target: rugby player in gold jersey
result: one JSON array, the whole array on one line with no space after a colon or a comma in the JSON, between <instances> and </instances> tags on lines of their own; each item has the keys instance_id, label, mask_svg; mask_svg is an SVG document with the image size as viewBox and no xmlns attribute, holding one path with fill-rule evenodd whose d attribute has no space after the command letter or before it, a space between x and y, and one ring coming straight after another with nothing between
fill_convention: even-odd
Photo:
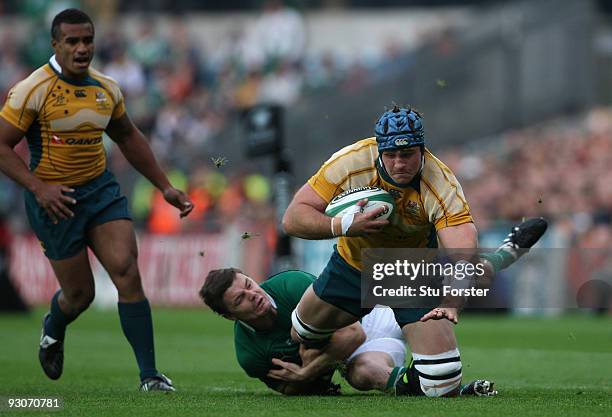
<instances>
[{"instance_id":1,"label":"rugby player in gold jersey","mask_svg":"<svg viewBox=\"0 0 612 417\"><path fill-rule=\"evenodd\" d=\"M295 195L284 215L283 225L287 234L306 239L324 239L339 237L337 247L323 272L305 293L292 315L293 337L308 346L324 346L333 332L358 320L372 310L361 305L362 248L432 248L461 249L467 257L459 262L472 262L478 256L486 266L488 278L511 264L540 238L547 227L544 219L531 219L514 228L502 246L494 253L477 254L477 231L461 187L451 170L426 148L421 114L412 109L395 106L380 117L375 127L376 137L362 139L334 153ZM436 308L393 308L395 317L412 352L413 362L395 381L395 392L403 395L454 396L459 394L462 376L461 360L453 328L464 297L450 297ZM333 198L344 191L372 185L387 191L396 199L393 215L389 220L378 219L384 208L363 212L348 213L339 218L325 217L325 208Z\"/></svg>"},{"instance_id":2,"label":"rugby player in gold jersey","mask_svg":"<svg viewBox=\"0 0 612 417\"><path fill-rule=\"evenodd\" d=\"M125 109L123 96L117 82L89 66L94 56L94 26L89 16L77 9L66 9L54 17L51 29L51 43L55 53L48 62L12 88L0 115L0 170L24 187L28 219L56 275L60 288L52 298L49 313L45 315L39 350L39 359L46 376L55 380L62 375L66 327L88 307L94 298L94 280L87 253L88 246L107 271L118 292L118 309L122 329L135 354L140 373L140 390L174 391L172 382L156 369L153 330L150 306L144 293L137 263L137 244L126 198L122 195L113 174L107 170L102 137L105 132L115 142L130 164L162 192L167 202L178 208L180 217L187 216L194 207L186 194L172 186L156 160L144 135L131 121ZM30 167L26 165L12 149L25 137L30 151Z\"/></svg>"}]
</instances>

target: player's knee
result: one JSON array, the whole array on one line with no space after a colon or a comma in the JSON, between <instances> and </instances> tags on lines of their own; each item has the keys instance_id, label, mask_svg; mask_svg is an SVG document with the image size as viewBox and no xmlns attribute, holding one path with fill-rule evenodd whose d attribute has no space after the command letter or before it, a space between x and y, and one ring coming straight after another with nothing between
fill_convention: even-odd
<instances>
[{"instance_id":1,"label":"player's knee","mask_svg":"<svg viewBox=\"0 0 612 417\"><path fill-rule=\"evenodd\" d=\"M346 335L347 341L344 351L344 357L348 357L356 350L365 342L367 338L365 333L360 325L355 326L348 326L340 330Z\"/></svg>"},{"instance_id":2,"label":"player's knee","mask_svg":"<svg viewBox=\"0 0 612 417\"><path fill-rule=\"evenodd\" d=\"M138 272L137 257L131 254L126 254L116 259L112 268L113 274L119 278L126 280L138 276Z\"/></svg>"},{"instance_id":3,"label":"player's knee","mask_svg":"<svg viewBox=\"0 0 612 417\"><path fill-rule=\"evenodd\" d=\"M291 318L294 332L292 332L292 336L297 336L297 340L307 348L321 348L328 344L331 337L335 330L336 329L320 329L304 322L299 316L296 308L292 313Z\"/></svg>"},{"instance_id":4,"label":"player's knee","mask_svg":"<svg viewBox=\"0 0 612 417\"><path fill-rule=\"evenodd\" d=\"M82 288L66 289L62 289L63 296L65 300L67 305L71 311L68 313L75 314L79 314L88 308L91 303L94 301L95 291L93 287L84 287Z\"/></svg>"},{"instance_id":5,"label":"player's knee","mask_svg":"<svg viewBox=\"0 0 612 417\"><path fill-rule=\"evenodd\" d=\"M133 302L142 300L144 297L144 291L140 279L131 278L126 280L119 280L115 282L117 290L119 296L121 301L126 302Z\"/></svg>"},{"instance_id":6,"label":"player's knee","mask_svg":"<svg viewBox=\"0 0 612 417\"><path fill-rule=\"evenodd\" d=\"M129 256L117 262L112 274L113 281L117 289L119 296L123 298L133 298L140 299L143 295L143 291L136 258L137 257Z\"/></svg>"},{"instance_id":7,"label":"player's knee","mask_svg":"<svg viewBox=\"0 0 612 417\"><path fill-rule=\"evenodd\" d=\"M413 360L409 370L410 374L409 378L413 381L415 390L420 390L423 395L430 397L437 397L454 395L460 386L462 375L462 366L458 349L454 349L440 354L432 355L425 355L413 353ZM418 387L416 383L418 380Z\"/></svg>"}]
</instances>

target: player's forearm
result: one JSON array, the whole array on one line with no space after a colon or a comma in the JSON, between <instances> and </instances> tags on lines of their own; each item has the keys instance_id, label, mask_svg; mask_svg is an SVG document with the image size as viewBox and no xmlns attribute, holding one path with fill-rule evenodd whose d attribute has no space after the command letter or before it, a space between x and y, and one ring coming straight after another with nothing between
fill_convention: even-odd
<instances>
[{"instance_id":1,"label":"player's forearm","mask_svg":"<svg viewBox=\"0 0 612 417\"><path fill-rule=\"evenodd\" d=\"M366 337L359 323L345 327L336 331L332 336L329 343L321 353L317 355L310 361L305 363L302 369L306 380L313 380L333 369L339 363L345 360L365 341Z\"/></svg>"},{"instance_id":2,"label":"player's forearm","mask_svg":"<svg viewBox=\"0 0 612 417\"><path fill-rule=\"evenodd\" d=\"M283 217L282 225L286 233L299 238L315 240L320 239L329 239L341 234L341 225L339 219L333 219L320 212L313 207L302 203L292 203L287 209ZM333 220L334 231L332 235L332 222Z\"/></svg>"},{"instance_id":3,"label":"player's forearm","mask_svg":"<svg viewBox=\"0 0 612 417\"><path fill-rule=\"evenodd\" d=\"M312 361L307 366L303 367L303 375L305 381L312 381L320 376L329 372L336 367L336 365L342 360L335 357L335 356L327 352L323 352Z\"/></svg>"},{"instance_id":4,"label":"player's forearm","mask_svg":"<svg viewBox=\"0 0 612 417\"><path fill-rule=\"evenodd\" d=\"M30 171L24 162L12 148L4 144L0 146L0 171L29 191L35 193L44 183Z\"/></svg>"},{"instance_id":5,"label":"player's forearm","mask_svg":"<svg viewBox=\"0 0 612 417\"><path fill-rule=\"evenodd\" d=\"M171 186L169 181L166 175L161 168L144 136L139 130L135 129L129 139L118 143L119 148L130 164L140 173L144 176L157 188L162 192L166 189Z\"/></svg>"},{"instance_id":6,"label":"player's forearm","mask_svg":"<svg viewBox=\"0 0 612 417\"><path fill-rule=\"evenodd\" d=\"M478 236L476 226L471 222L449 227L438 230L438 235L441 245L446 251L446 255L456 263L460 262L474 264L479 261L478 248ZM440 307L456 308L458 312L462 310L467 301L467 297L458 297L449 295L441 300ZM453 281L453 283L458 283L462 280L457 281Z\"/></svg>"}]
</instances>

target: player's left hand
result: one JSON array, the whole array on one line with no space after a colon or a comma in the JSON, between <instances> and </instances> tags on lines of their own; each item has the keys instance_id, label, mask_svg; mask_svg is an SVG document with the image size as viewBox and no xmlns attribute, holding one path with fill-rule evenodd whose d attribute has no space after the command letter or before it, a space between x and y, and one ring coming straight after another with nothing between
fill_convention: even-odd
<instances>
[{"instance_id":1,"label":"player's left hand","mask_svg":"<svg viewBox=\"0 0 612 417\"><path fill-rule=\"evenodd\" d=\"M190 199L184 192L173 187L169 187L163 191L163 195L166 201L170 204L176 207L180 210L180 217L182 218L186 216L193 210L194 206Z\"/></svg>"},{"instance_id":2,"label":"player's left hand","mask_svg":"<svg viewBox=\"0 0 612 417\"><path fill-rule=\"evenodd\" d=\"M420 320L422 323L431 319L435 320L446 319L456 324L458 323L458 309L450 307L437 307L432 310L423 316Z\"/></svg>"},{"instance_id":3,"label":"player's left hand","mask_svg":"<svg viewBox=\"0 0 612 417\"><path fill-rule=\"evenodd\" d=\"M305 382L310 380L310 376L304 372L304 368L294 363L288 362L283 361L277 358L272 358L272 364L278 367L281 367L281 369L272 369L268 371L267 376L271 378L289 382Z\"/></svg>"}]
</instances>

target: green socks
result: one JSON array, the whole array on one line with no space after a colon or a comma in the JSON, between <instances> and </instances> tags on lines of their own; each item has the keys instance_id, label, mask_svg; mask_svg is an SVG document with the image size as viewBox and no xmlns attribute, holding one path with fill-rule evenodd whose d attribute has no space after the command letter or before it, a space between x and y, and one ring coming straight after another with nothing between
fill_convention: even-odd
<instances>
[{"instance_id":1,"label":"green socks","mask_svg":"<svg viewBox=\"0 0 612 417\"><path fill-rule=\"evenodd\" d=\"M408 369L405 367L394 367L390 375L386 385L386 391L390 391L394 389L396 384L398 381L406 371Z\"/></svg>"},{"instance_id":2,"label":"green socks","mask_svg":"<svg viewBox=\"0 0 612 417\"><path fill-rule=\"evenodd\" d=\"M511 264L515 262L517 258L508 251L501 249L496 250L498 251L486 253L481 253L480 257L490 262L494 269L495 273L510 266Z\"/></svg>"}]
</instances>

